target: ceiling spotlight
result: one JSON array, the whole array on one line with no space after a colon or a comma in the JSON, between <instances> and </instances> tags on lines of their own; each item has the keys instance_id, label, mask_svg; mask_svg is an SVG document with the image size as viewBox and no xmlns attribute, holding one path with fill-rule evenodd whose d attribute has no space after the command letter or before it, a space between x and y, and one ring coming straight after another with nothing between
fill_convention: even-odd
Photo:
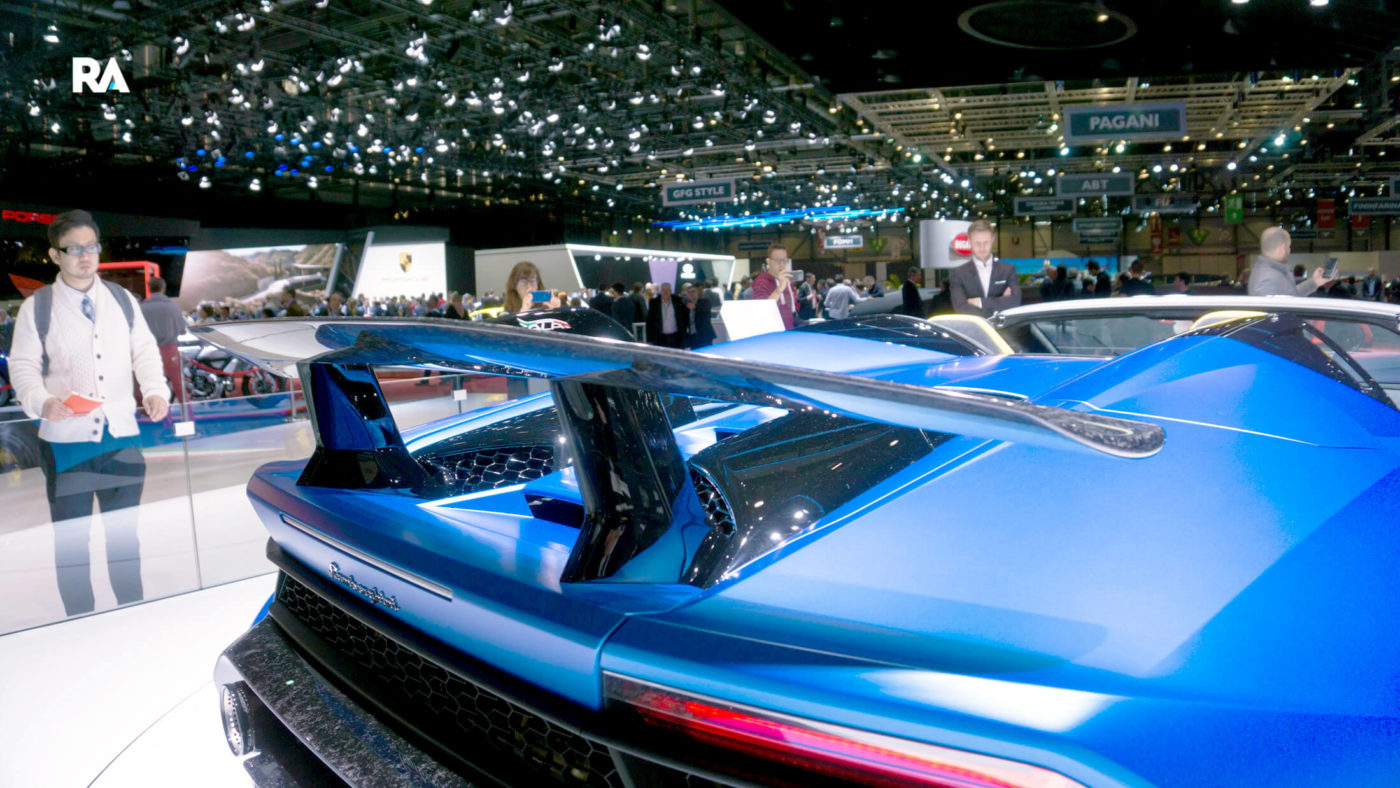
<instances>
[{"instance_id":1,"label":"ceiling spotlight","mask_svg":"<svg viewBox=\"0 0 1400 788\"><path fill-rule=\"evenodd\" d=\"M262 187L260 179L254 177L249 184L249 190L255 192L260 191Z\"/></svg>"}]
</instances>

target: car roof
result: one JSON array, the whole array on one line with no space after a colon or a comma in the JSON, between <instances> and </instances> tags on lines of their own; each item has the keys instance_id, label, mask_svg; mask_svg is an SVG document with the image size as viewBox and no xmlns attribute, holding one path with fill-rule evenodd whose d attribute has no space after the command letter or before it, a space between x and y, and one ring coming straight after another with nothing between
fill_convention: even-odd
<instances>
[{"instance_id":1,"label":"car roof","mask_svg":"<svg viewBox=\"0 0 1400 788\"><path fill-rule=\"evenodd\" d=\"M999 327L1049 317L1075 315L1090 317L1097 315L1130 314L1158 311L1186 311L1204 313L1217 310L1246 310L1266 312L1294 312L1327 313L1400 324L1400 305L1352 299L1287 296L1199 295L1169 294L1103 298L1088 298L1032 304L1003 310L994 316L992 322Z\"/></svg>"}]
</instances>

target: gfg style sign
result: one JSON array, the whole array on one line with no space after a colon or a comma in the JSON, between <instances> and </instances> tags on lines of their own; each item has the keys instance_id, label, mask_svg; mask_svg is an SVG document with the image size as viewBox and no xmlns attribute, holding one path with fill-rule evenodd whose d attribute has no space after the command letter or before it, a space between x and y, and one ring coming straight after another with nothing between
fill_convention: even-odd
<instances>
[{"instance_id":1,"label":"gfg style sign","mask_svg":"<svg viewBox=\"0 0 1400 788\"><path fill-rule=\"evenodd\" d=\"M113 91L125 94L130 92L116 58L110 58L104 68L100 60L84 57L73 57L72 62L72 93L79 94L84 92L101 93Z\"/></svg>"}]
</instances>

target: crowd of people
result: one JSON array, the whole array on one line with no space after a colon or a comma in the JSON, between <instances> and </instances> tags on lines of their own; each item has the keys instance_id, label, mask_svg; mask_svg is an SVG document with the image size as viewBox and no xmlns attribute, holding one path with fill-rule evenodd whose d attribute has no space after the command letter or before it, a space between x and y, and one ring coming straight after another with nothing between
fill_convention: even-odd
<instances>
[{"instance_id":1,"label":"crowd of people","mask_svg":"<svg viewBox=\"0 0 1400 788\"><path fill-rule=\"evenodd\" d=\"M190 325L251 318L299 316L482 318L564 306L592 308L608 315L650 344L680 348L706 347L716 341L715 319L725 300L769 299L775 301L785 329L818 319L841 319L851 315L855 305L900 287L903 300L886 310L920 316L955 313L987 315L1021 303L1022 287L1035 288L1043 301L1192 292L1207 283L1211 292L1281 293L1400 302L1400 276L1385 282L1373 268L1365 277L1322 279L1321 268L1309 275L1301 265L1286 268L1292 241L1282 228L1269 228L1261 238L1261 255L1255 260L1253 282L1247 268L1238 281L1211 279L1208 283L1182 270L1158 285L1140 258L1115 277L1091 259L1082 270L1045 260L1040 274L1023 278L1014 267L992 255L993 231L989 223L979 219L968 230L974 259L952 271L928 305L920 299L920 268L911 268L902 283L877 281L873 275L860 278L820 278L810 272L793 271L786 249L778 242L769 247L762 271L723 287L714 279L682 283L677 289L671 283L615 282L610 286L568 292L548 289L537 266L527 261L515 265L500 292L488 290L482 295L454 292L388 297L300 294L290 285L267 302L251 304L234 301L202 304L186 317Z\"/></svg>"},{"instance_id":2,"label":"crowd of people","mask_svg":"<svg viewBox=\"0 0 1400 788\"><path fill-rule=\"evenodd\" d=\"M723 287L714 279L684 282L677 288L670 283L616 282L608 286L570 292L548 289L537 266L525 260L513 266L501 291L487 290L481 295L454 292L380 298L363 295L348 298L335 291L323 299L289 286L265 303L251 304L234 301L201 304L187 316L190 325L270 317L426 317L486 320L500 313L513 314L565 306L596 309L634 332L637 338L656 345L679 348L704 348L717 340L714 322L724 300L777 299L786 329L818 318L837 319L847 317L856 303L885 295L885 286L868 275L862 280L819 278L809 272L795 285L785 247L775 243L768 253L764 271ZM909 314L922 314L922 306L910 306Z\"/></svg>"}]
</instances>

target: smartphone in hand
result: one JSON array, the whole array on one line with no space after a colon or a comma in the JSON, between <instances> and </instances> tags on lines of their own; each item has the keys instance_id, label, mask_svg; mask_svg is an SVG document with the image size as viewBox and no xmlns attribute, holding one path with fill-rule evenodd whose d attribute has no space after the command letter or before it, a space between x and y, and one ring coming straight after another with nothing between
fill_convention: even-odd
<instances>
[{"instance_id":1,"label":"smartphone in hand","mask_svg":"<svg viewBox=\"0 0 1400 788\"><path fill-rule=\"evenodd\" d=\"M1327 258L1326 262L1323 268L1324 277L1328 279L1335 278L1339 267L1339 257L1332 256Z\"/></svg>"},{"instance_id":2,"label":"smartphone in hand","mask_svg":"<svg viewBox=\"0 0 1400 788\"><path fill-rule=\"evenodd\" d=\"M532 293L532 303L549 303L552 299L552 293L548 290L534 290Z\"/></svg>"}]
</instances>

